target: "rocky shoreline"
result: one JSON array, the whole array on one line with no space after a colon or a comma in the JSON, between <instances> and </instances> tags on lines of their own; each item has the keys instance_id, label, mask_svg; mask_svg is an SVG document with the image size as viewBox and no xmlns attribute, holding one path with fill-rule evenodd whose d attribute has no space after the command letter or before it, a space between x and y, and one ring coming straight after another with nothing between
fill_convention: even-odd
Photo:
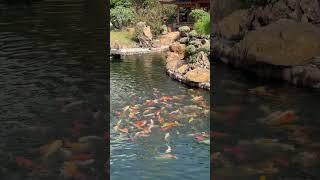
<instances>
[{"instance_id":1,"label":"rocky shoreline","mask_svg":"<svg viewBox=\"0 0 320 180\"><path fill-rule=\"evenodd\" d=\"M320 15L320 5L318 1L314 0L278 0L278 1L245 9L240 9L236 10L224 17L217 23L212 25L212 39L211 44L213 56L215 60L219 60L225 63L238 68L255 73L258 77L281 79L297 86L316 88L320 88L320 29L319 25Z\"/></svg>"},{"instance_id":2,"label":"rocky shoreline","mask_svg":"<svg viewBox=\"0 0 320 180\"><path fill-rule=\"evenodd\" d=\"M200 36L194 31L188 31L186 32L180 32L180 38L175 42L170 45L169 50L166 55L166 72L171 78L189 86L194 87L201 88L206 90L210 90L210 63L209 59L210 47L209 37L204 37Z\"/></svg>"},{"instance_id":3,"label":"rocky shoreline","mask_svg":"<svg viewBox=\"0 0 320 180\"><path fill-rule=\"evenodd\" d=\"M154 53L165 52L169 50L169 46L162 46L158 48L131 48L115 49L111 49L110 51L110 55L113 56L119 55L121 56L134 55L147 54Z\"/></svg>"}]
</instances>

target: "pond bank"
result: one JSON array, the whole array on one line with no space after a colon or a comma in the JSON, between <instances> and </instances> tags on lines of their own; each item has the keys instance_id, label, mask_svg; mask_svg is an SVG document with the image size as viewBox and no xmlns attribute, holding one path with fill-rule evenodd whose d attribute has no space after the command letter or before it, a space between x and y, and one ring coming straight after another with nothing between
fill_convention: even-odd
<instances>
[{"instance_id":1,"label":"pond bank","mask_svg":"<svg viewBox=\"0 0 320 180\"><path fill-rule=\"evenodd\" d=\"M307 0L301 0L300 4L295 5L304 11L297 15L292 5L285 0L279 0L273 4L269 3L264 6L254 6L250 8L236 10L215 24L212 24L212 37L211 46L213 50L213 56L218 60L235 67L252 72L258 77L283 80L295 85L305 87L320 88L320 68L319 64L320 50L320 29L318 19L320 12L319 4L316 0L309 4ZM281 12L278 8L281 7Z\"/></svg>"},{"instance_id":2,"label":"pond bank","mask_svg":"<svg viewBox=\"0 0 320 180\"><path fill-rule=\"evenodd\" d=\"M162 46L158 48L129 48L115 49L111 49L110 51L110 55L112 56L117 55L124 56L131 55L148 54L153 53L164 52L168 50L169 50L169 46Z\"/></svg>"}]
</instances>

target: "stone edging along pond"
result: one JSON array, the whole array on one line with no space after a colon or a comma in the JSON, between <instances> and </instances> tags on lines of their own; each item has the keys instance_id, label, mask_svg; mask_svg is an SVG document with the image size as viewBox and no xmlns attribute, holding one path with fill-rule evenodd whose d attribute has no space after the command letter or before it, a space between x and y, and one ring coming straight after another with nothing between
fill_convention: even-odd
<instances>
[{"instance_id":1,"label":"stone edging along pond","mask_svg":"<svg viewBox=\"0 0 320 180\"><path fill-rule=\"evenodd\" d=\"M181 74L177 72L175 72L171 70L167 69L167 73L169 77L189 86L194 87L202 88L203 89L210 90L210 82L196 82L188 80L188 79Z\"/></svg>"},{"instance_id":2,"label":"stone edging along pond","mask_svg":"<svg viewBox=\"0 0 320 180\"><path fill-rule=\"evenodd\" d=\"M121 56L134 55L155 53L167 51L169 48L169 46L162 46L158 48L133 48L117 49L111 49L110 51L110 55L119 55Z\"/></svg>"}]
</instances>

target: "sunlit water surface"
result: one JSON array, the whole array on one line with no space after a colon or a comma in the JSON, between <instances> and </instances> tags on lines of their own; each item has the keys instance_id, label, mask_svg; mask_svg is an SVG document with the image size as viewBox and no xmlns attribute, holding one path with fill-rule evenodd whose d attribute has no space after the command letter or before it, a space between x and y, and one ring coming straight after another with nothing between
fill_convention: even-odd
<instances>
[{"instance_id":1,"label":"sunlit water surface","mask_svg":"<svg viewBox=\"0 0 320 180\"><path fill-rule=\"evenodd\" d=\"M189 124L188 119L177 119L185 125L182 127L174 127L168 131L171 138L169 143L172 148L172 152L178 159L169 159L161 160L154 158L166 150L166 144L161 138L166 133L164 132L155 137L149 138L149 141L138 143L129 139L132 134L120 133L112 129L120 119L115 114L119 111L121 112L124 107L128 105L132 106L143 103L146 100L150 100L165 96L173 96L186 95L188 98L178 102L183 106L194 105L195 103L189 98L193 95L198 96L204 96L208 110L209 100L209 92L202 90L193 90L169 78L165 73L165 69L163 55L154 55L131 56L122 60L118 59L112 59L111 64L111 142L111 180L118 180L126 179L139 180L143 179L162 180L174 180L178 179L199 180L205 180L209 179L210 171L209 160L209 153L210 149L209 145L198 143L192 135L192 133L209 131L209 119L207 114L197 118ZM169 106L175 101L168 101Z\"/></svg>"}]
</instances>

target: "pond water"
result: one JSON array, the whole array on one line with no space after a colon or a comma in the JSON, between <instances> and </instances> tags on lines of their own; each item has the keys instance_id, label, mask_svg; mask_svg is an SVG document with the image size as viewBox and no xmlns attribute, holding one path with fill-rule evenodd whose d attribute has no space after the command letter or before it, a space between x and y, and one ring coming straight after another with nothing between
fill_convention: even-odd
<instances>
[{"instance_id":1,"label":"pond water","mask_svg":"<svg viewBox=\"0 0 320 180\"><path fill-rule=\"evenodd\" d=\"M103 3L99 4L95 1L60 1L51 0L36 2L28 5L21 3L8 5L0 3L0 103L0 175L2 180L29 179L64 179L68 178L89 179L103 179L106 175L104 169L105 155L101 141L106 125L105 115L107 103L106 98L107 87L106 70L106 42L105 21L102 14L105 10ZM93 142L87 138L78 139L89 135L96 136L97 142ZM98 21L101 16L102 22Z\"/></svg>"},{"instance_id":2,"label":"pond water","mask_svg":"<svg viewBox=\"0 0 320 180\"><path fill-rule=\"evenodd\" d=\"M213 177L218 180L223 179L316 179L320 179L320 138L319 134L320 130L320 116L319 109L320 91L295 87L284 83L273 80L258 80L254 75L225 66L217 61L215 69L215 94L214 98L215 102L214 113L212 122L214 141L214 154L212 154L213 166Z\"/></svg>"},{"instance_id":3,"label":"pond water","mask_svg":"<svg viewBox=\"0 0 320 180\"><path fill-rule=\"evenodd\" d=\"M160 53L155 55L129 56L123 59L111 59L111 90L110 94L111 98L111 127L110 125L111 137L110 143L111 151L111 180L117 180L128 179L136 180L146 179L159 180L166 179L164 180L186 179L207 180L210 176L210 147L208 143L209 121L209 92L204 90L196 89L191 89L178 82L174 81L165 74L164 57ZM148 133L148 131L153 121L154 127ZM169 146L172 152L167 151Z\"/></svg>"}]
</instances>

